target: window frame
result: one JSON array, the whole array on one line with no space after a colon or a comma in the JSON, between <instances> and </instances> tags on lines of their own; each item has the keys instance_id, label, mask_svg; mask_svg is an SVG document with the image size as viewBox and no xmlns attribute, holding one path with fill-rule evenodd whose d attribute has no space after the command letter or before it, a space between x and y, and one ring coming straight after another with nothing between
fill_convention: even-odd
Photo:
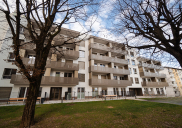
<instances>
[{"instance_id":1,"label":"window frame","mask_svg":"<svg viewBox=\"0 0 182 128\"><path fill-rule=\"evenodd\" d=\"M79 50L79 57L81 58L85 58L85 51L81 50Z\"/></svg>"},{"instance_id":2,"label":"window frame","mask_svg":"<svg viewBox=\"0 0 182 128\"><path fill-rule=\"evenodd\" d=\"M2 79L11 79L11 77L14 73L15 75L17 71L17 69L8 68L4 68L3 75L2 74ZM5 75L7 69L10 69L10 75ZM15 73L11 71L14 70L15 70Z\"/></svg>"},{"instance_id":3,"label":"window frame","mask_svg":"<svg viewBox=\"0 0 182 128\"><path fill-rule=\"evenodd\" d=\"M135 60L131 60L132 64L132 65L136 65ZM134 62L134 63L133 64L133 62Z\"/></svg>"}]
</instances>

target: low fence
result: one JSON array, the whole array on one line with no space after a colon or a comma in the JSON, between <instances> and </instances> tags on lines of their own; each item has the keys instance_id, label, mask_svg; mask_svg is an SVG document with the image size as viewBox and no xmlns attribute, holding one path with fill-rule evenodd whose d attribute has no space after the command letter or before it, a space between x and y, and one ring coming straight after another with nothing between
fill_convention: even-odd
<instances>
[{"instance_id":1,"label":"low fence","mask_svg":"<svg viewBox=\"0 0 182 128\"><path fill-rule=\"evenodd\" d=\"M114 97L118 99L118 98L129 97L135 97L135 92L133 91L90 91L76 92L72 91L74 92L66 92L63 94L59 93L59 92L52 94L50 94L50 95L46 92L44 97L42 97L46 100L69 100L84 99L89 99L104 98L107 94L107 96Z\"/></svg>"},{"instance_id":2,"label":"low fence","mask_svg":"<svg viewBox=\"0 0 182 128\"><path fill-rule=\"evenodd\" d=\"M144 91L143 94L143 96L166 96L166 94L162 91L158 91L156 95L154 92L155 91Z\"/></svg>"}]
</instances>

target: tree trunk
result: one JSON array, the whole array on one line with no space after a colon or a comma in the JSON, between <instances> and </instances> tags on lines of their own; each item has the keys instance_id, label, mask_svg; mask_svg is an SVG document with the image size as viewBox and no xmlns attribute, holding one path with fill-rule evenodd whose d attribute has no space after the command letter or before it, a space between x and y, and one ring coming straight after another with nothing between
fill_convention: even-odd
<instances>
[{"instance_id":1,"label":"tree trunk","mask_svg":"<svg viewBox=\"0 0 182 128\"><path fill-rule=\"evenodd\" d=\"M30 125L34 125L34 121L35 107L38 94L40 85L40 82L39 84L35 82L36 83L30 83L30 87L29 85L30 88L28 94L28 95L24 109L21 122L20 127L21 128L26 128L32 126Z\"/></svg>"}]
</instances>

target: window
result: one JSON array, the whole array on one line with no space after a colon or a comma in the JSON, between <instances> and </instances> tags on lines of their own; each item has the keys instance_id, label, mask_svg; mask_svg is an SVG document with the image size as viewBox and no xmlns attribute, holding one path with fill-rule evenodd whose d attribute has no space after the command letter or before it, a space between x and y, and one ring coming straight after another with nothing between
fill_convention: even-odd
<instances>
[{"instance_id":1,"label":"window","mask_svg":"<svg viewBox=\"0 0 182 128\"><path fill-rule=\"evenodd\" d=\"M116 66L113 67L116 68Z\"/></svg>"},{"instance_id":2,"label":"window","mask_svg":"<svg viewBox=\"0 0 182 128\"><path fill-rule=\"evenodd\" d=\"M80 57L84 58L85 56L85 51L79 51L79 57Z\"/></svg>"},{"instance_id":3,"label":"window","mask_svg":"<svg viewBox=\"0 0 182 128\"><path fill-rule=\"evenodd\" d=\"M124 77L120 77L120 80L124 80Z\"/></svg>"},{"instance_id":4,"label":"window","mask_svg":"<svg viewBox=\"0 0 182 128\"><path fill-rule=\"evenodd\" d=\"M60 72L56 72L56 77L60 77Z\"/></svg>"},{"instance_id":5,"label":"window","mask_svg":"<svg viewBox=\"0 0 182 128\"><path fill-rule=\"evenodd\" d=\"M19 98L24 98L24 95L26 87L20 87Z\"/></svg>"},{"instance_id":6,"label":"window","mask_svg":"<svg viewBox=\"0 0 182 128\"><path fill-rule=\"evenodd\" d=\"M133 77L130 77L131 82L133 83Z\"/></svg>"},{"instance_id":7,"label":"window","mask_svg":"<svg viewBox=\"0 0 182 128\"><path fill-rule=\"evenodd\" d=\"M138 69L134 68L133 69L134 74L137 74L137 70Z\"/></svg>"},{"instance_id":8,"label":"window","mask_svg":"<svg viewBox=\"0 0 182 128\"><path fill-rule=\"evenodd\" d=\"M64 77L72 77L72 73L64 73Z\"/></svg>"},{"instance_id":9,"label":"window","mask_svg":"<svg viewBox=\"0 0 182 128\"><path fill-rule=\"evenodd\" d=\"M132 60L132 65L135 65L135 60Z\"/></svg>"},{"instance_id":10,"label":"window","mask_svg":"<svg viewBox=\"0 0 182 128\"><path fill-rule=\"evenodd\" d=\"M65 48L68 50L73 50L73 48Z\"/></svg>"},{"instance_id":11,"label":"window","mask_svg":"<svg viewBox=\"0 0 182 128\"><path fill-rule=\"evenodd\" d=\"M117 80L117 76L113 76L113 79L116 80Z\"/></svg>"},{"instance_id":12,"label":"window","mask_svg":"<svg viewBox=\"0 0 182 128\"><path fill-rule=\"evenodd\" d=\"M19 32L21 33L19 34L24 34L24 28L20 26Z\"/></svg>"},{"instance_id":13,"label":"window","mask_svg":"<svg viewBox=\"0 0 182 128\"><path fill-rule=\"evenodd\" d=\"M16 74L17 69L15 69L5 68L4 71L3 75L3 79L11 79L11 75L14 74Z\"/></svg>"},{"instance_id":14,"label":"window","mask_svg":"<svg viewBox=\"0 0 182 128\"><path fill-rule=\"evenodd\" d=\"M129 68L130 74L132 74L132 72L131 68Z\"/></svg>"},{"instance_id":15,"label":"window","mask_svg":"<svg viewBox=\"0 0 182 128\"><path fill-rule=\"evenodd\" d=\"M78 73L78 77L80 82L85 82L85 74L82 74Z\"/></svg>"},{"instance_id":16,"label":"window","mask_svg":"<svg viewBox=\"0 0 182 128\"><path fill-rule=\"evenodd\" d=\"M105 67L105 65L104 64L100 64L101 67Z\"/></svg>"},{"instance_id":17,"label":"window","mask_svg":"<svg viewBox=\"0 0 182 128\"><path fill-rule=\"evenodd\" d=\"M14 53L9 53L8 62L14 62L15 61L15 57Z\"/></svg>"},{"instance_id":18,"label":"window","mask_svg":"<svg viewBox=\"0 0 182 128\"><path fill-rule=\"evenodd\" d=\"M19 98L23 98L28 96L29 88L30 87L20 87ZM39 91L38 97L41 97L42 87L41 88L40 86ZM25 95L25 93L26 93L26 94Z\"/></svg>"},{"instance_id":19,"label":"window","mask_svg":"<svg viewBox=\"0 0 182 128\"><path fill-rule=\"evenodd\" d=\"M85 62L81 61L78 62L79 66L79 69L81 69L85 70Z\"/></svg>"},{"instance_id":20,"label":"window","mask_svg":"<svg viewBox=\"0 0 182 128\"><path fill-rule=\"evenodd\" d=\"M130 56L133 57L134 57L134 52L130 52Z\"/></svg>"},{"instance_id":21,"label":"window","mask_svg":"<svg viewBox=\"0 0 182 128\"><path fill-rule=\"evenodd\" d=\"M147 79L149 83L150 81L151 83L151 79Z\"/></svg>"},{"instance_id":22,"label":"window","mask_svg":"<svg viewBox=\"0 0 182 128\"><path fill-rule=\"evenodd\" d=\"M158 82L161 82L161 79L158 79Z\"/></svg>"},{"instance_id":23,"label":"window","mask_svg":"<svg viewBox=\"0 0 182 128\"><path fill-rule=\"evenodd\" d=\"M94 66L97 66L97 63L94 63Z\"/></svg>"},{"instance_id":24,"label":"window","mask_svg":"<svg viewBox=\"0 0 182 128\"><path fill-rule=\"evenodd\" d=\"M104 54L100 54L100 56L106 56Z\"/></svg>"},{"instance_id":25,"label":"window","mask_svg":"<svg viewBox=\"0 0 182 128\"><path fill-rule=\"evenodd\" d=\"M128 59L128 64L130 64L130 59Z\"/></svg>"},{"instance_id":26,"label":"window","mask_svg":"<svg viewBox=\"0 0 182 128\"><path fill-rule=\"evenodd\" d=\"M137 78L135 78L135 83L138 84L139 84L139 79Z\"/></svg>"},{"instance_id":27,"label":"window","mask_svg":"<svg viewBox=\"0 0 182 128\"><path fill-rule=\"evenodd\" d=\"M172 84L174 84L174 81L172 81Z\"/></svg>"}]
</instances>

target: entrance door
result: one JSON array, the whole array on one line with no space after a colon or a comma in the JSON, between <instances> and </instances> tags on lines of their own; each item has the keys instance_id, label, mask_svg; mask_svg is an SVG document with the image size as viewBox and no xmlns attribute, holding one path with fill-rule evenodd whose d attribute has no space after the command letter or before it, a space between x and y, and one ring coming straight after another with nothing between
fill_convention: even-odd
<instances>
[{"instance_id":1,"label":"entrance door","mask_svg":"<svg viewBox=\"0 0 182 128\"><path fill-rule=\"evenodd\" d=\"M50 98L50 100L61 100L62 92L62 87L51 87Z\"/></svg>"},{"instance_id":2,"label":"entrance door","mask_svg":"<svg viewBox=\"0 0 182 128\"><path fill-rule=\"evenodd\" d=\"M85 88L81 87L78 87L77 96L78 99L85 99Z\"/></svg>"}]
</instances>

